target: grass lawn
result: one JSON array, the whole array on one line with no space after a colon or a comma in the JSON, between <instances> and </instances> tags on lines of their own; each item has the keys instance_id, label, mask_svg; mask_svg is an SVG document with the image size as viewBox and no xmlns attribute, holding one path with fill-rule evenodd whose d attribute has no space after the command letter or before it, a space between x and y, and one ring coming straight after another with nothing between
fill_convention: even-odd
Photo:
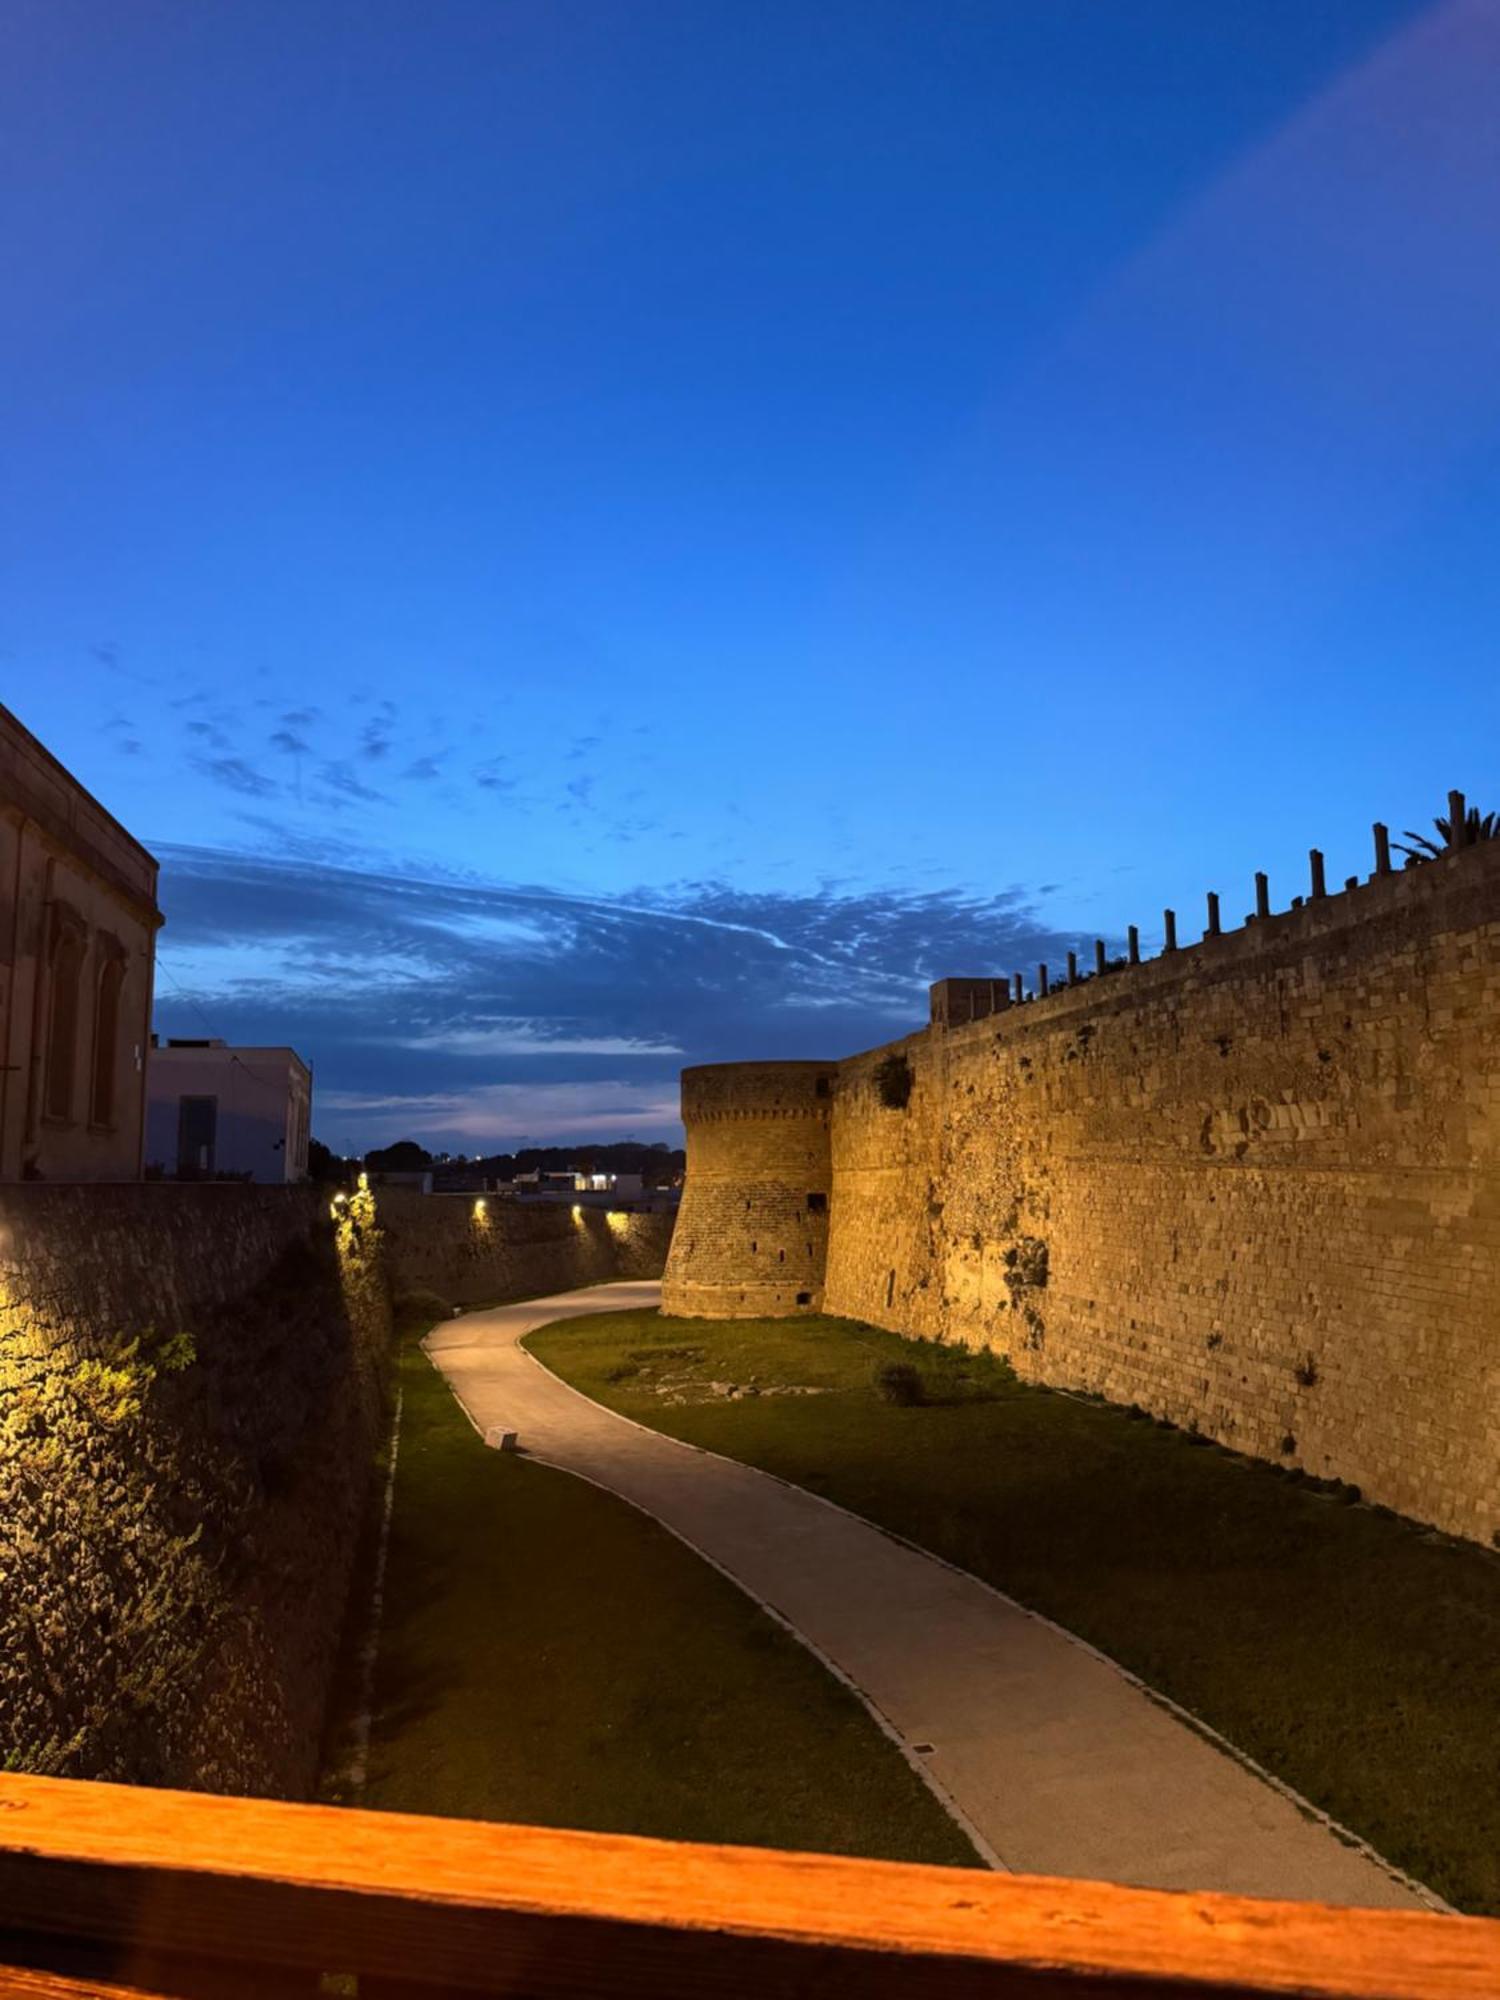
<instances>
[{"instance_id":1,"label":"grass lawn","mask_svg":"<svg viewBox=\"0 0 1500 2000\"><path fill-rule=\"evenodd\" d=\"M1083 1637L1174 1699L1460 1908L1500 1915L1500 1558L1294 1483L1275 1472L1118 1409L1019 1384L1001 1362L835 1319L690 1321L641 1312L572 1318L533 1333L526 1343L542 1361L593 1398L662 1431L784 1475L948 1558ZM876 1393L874 1371L889 1361L915 1363L927 1387L925 1404L897 1407ZM790 1385L824 1392L800 1397L769 1393Z\"/></svg>"},{"instance_id":2,"label":"grass lawn","mask_svg":"<svg viewBox=\"0 0 1500 2000\"><path fill-rule=\"evenodd\" d=\"M566 1474L485 1448L414 1338L405 1341L399 1362L404 1401L366 1805L376 1808L956 1864L976 1863L966 1839L852 1695L730 1583L635 1509Z\"/></svg>"}]
</instances>

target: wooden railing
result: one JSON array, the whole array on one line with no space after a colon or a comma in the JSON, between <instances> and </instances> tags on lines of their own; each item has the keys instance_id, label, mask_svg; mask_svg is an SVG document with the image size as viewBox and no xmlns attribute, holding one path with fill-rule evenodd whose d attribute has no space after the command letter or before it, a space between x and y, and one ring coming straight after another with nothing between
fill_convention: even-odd
<instances>
[{"instance_id":1,"label":"wooden railing","mask_svg":"<svg viewBox=\"0 0 1500 2000\"><path fill-rule=\"evenodd\" d=\"M712 1996L863 1996L909 2000L1146 2000L1146 1996L1338 1996L1338 2000L1495 2000L1500 1993L1500 1924L1478 1919L1134 1890L1099 1884L434 1819L12 1776L0 1779L0 1995L33 2000L138 1995L240 1996L355 1991L366 1996L502 1994L538 2000L712 2000Z\"/></svg>"}]
</instances>

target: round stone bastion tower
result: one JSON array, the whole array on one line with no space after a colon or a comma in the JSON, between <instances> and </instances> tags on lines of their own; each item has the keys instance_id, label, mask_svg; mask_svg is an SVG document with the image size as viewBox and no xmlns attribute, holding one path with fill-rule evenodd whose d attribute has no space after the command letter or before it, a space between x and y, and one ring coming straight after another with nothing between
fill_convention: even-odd
<instances>
[{"instance_id":1,"label":"round stone bastion tower","mask_svg":"<svg viewBox=\"0 0 1500 2000\"><path fill-rule=\"evenodd\" d=\"M662 1284L662 1310L665 1315L714 1318L789 1316L821 1308L827 1247L830 1179L830 1117L836 1065L830 1062L791 1061L712 1065L686 1069L681 1080L687 1155L685 1186Z\"/></svg>"}]
</instances>

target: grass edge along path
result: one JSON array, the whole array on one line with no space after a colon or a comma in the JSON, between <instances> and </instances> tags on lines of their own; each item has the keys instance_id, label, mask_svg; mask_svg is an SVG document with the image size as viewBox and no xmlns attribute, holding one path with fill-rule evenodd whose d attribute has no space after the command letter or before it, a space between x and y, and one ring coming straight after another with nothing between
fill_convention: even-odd
<instances>
[{"instance_id":1,"label":"grass edge along path","mask_svg":"<svg viewBox=\"0 0 1500 2000\"><path fill-rule=\"evenodd\" d=\"M647 1426L786 1478L952 1562L1094 1646L1460 1909L1500 1915L1500 1560L1488 1552L1287 1478L1270 1468L1114 1406L1021 1383L998 1359L834 1319L695 1321L624 1311L562 1320L528 1334L524 1345L575 1389ZM916 1371L920 1401L905 1407L878 1394L875 1375L895 1363Z\"/></svg>"},{"instance_id":2,"label":"grass edge along path","mask_svg":"<svg viewBox=\"0 0 1500 2000\"><path fill-rule=\"evenodd\" d=\"M625 1502L564 1472L486 1448L419 1342L426 1325L404 1336L395 1368L403 1402L364 1806L381 1809L954 1865L980 1865L965 1835L852 1693L774 1619L678 1539Z\"/></svg>"}]
</instances>

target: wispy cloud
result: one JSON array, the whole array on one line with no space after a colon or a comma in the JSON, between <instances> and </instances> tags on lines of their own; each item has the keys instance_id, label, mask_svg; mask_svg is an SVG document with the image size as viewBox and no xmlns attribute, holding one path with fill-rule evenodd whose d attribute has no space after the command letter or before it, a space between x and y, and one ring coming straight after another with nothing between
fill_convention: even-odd
<instances>
[{"instance_id":1,"label":"wispy cloud","mask_svg":"<svg viewBox=\"0 0 1500 2000\"><path fill-rule=\"evenodd\" d=\"M395 705L389 701L383 701L378 704L374 714L361 732L360 745L361 755L372 761L382 761L391 751L397 711Z\"/></svg>"},{"instance_id":2,"label":"wispy cloud","mask_svg":"<svg viewBox=\"0 0 1500 2000\"><path fill-rule=\"evenodd\" d=\"M192 760L194 767L217 784L233 791L252 796L270 796L278 790L276 783L258 771L238 756L224 756L212 759L196 758Z\"/></svg>"},{"instance_id":3,"label":"wispy cloud","mask_svg":"<svg viewBox=\"0 0 1500 2000\"><path fill-rule=\"evenodd\" d=\"M413 1050L463 1056L533 1056L541 1058L578 1055L621 1057L680 1057L684 1052L680 1046L668 1040L623 1036L573 1034L553 1023L507 1020L433 1032L416 1038L404 1045Z\"/></svg>"},{"instance_id":4,"label":"wispy cloud","mask_svg":"<svg viewBox=\"0 0 1500 2000\"><path fill-rule=\"evenodd\" d=\"M230 739L219 726L213 723L201 720L191 720L184 725L186 733L216 750L228 753L232 747Z\"/></svg>"},{"instance_id":5,"label":"wispy cloud","mask_svg":"<svg viewBox=\"0 0 1500 2000\"><path fill-rule=\"evenodd\" d=\"M461 1093L371 1093L328 1091L321 1100L333 1117L351 1120L357 1129L420 1135L451 1143L466 1142L472 1150L490 1150L500 1133L506 1146L574 1139L582 1141L629 1137L650 1141L675 1130L678 1108L675 1088L661 1085L645 1089L613 1081L519 1086L492 1085Z\"/></svg>"},{"instance_id":6,"label":"wispy cloud","mask_svg":"<svg viewBox=\"0 0 1500 2000\"><path fill-rule=\"evenodd\" d=\"M178 989L164 992L161 1012L169 1023L190 994L197 1034L206 1015L230 1039L291 1041L316 1062L320 1135L361 1148L406 1129L503 1145L529 1134L633 1130L641 1137L671 1137L675 1127L676 1071L688 1061L839 1055L902 1033L925 1018L927 983L950 973L1004 974L1083 941L1050 928L1020 889L987 899L949 893L833 889L803 896L733 889L709 880L621 898L577 896L550 889L166 848L163 853L164 954Z\"/></svg>"},{"instance_id":7,"label":"wispy cloud","mask_svg":"<svg viewBox=\"0 0 1500 2000\"><path fill-rule=\"evenodd\" d=\"M322 783L335 795L334 802L353 800L364 802L386 802L387 795L363 783L344 762L332 761L322 765L319 775Z\"/></svg>"}]
</instances>

